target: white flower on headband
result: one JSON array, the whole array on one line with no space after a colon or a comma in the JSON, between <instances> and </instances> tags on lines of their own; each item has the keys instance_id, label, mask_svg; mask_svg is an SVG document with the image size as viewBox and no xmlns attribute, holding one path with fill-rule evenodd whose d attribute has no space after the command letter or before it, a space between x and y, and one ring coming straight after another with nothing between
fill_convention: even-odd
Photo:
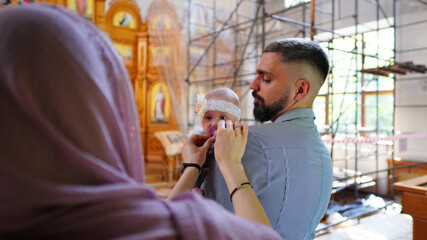
<instances>
[{"instance_id":1,"label":"white flower on headband","mask_svg":"<svg viewBox=\"0 0 427 240\"><path fill-rule=\"evenodd\" d=\"M197 97L197 103L194 109L194 111L197 115L198 116L203 116L204 114L205 96L202 94L198 94Z\"/></svg>"}]
</instances>

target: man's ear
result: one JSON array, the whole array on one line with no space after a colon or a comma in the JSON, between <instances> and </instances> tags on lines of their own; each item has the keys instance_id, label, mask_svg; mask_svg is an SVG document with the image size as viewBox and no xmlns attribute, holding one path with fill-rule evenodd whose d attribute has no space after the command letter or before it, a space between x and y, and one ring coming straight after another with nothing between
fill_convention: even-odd
<instances>
[{"instance_id":1,"label":"man's ear","mask_svg":"<svg viewBox=\"0 0 427 240\"><path fill-rule=\"evenodd\" d=\"M295 83L295 87L297 91L295 96L294 99L296 101L304 99L309 93L311 86L309 80L305 79L300 79Z\"/></svg>"}]
</instances>

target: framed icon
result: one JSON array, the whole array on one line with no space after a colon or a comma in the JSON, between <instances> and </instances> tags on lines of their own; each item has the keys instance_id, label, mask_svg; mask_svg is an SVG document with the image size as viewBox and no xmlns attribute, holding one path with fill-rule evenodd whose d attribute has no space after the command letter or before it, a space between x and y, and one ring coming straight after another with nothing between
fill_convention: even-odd
<instances>
[{"instance_id":1,"label":"framed icon","mask_svg":"<svg viewBox=\"0 0 427 240\"><path fill-rule=\"evenodd\" d=\"M161 82L158 82L153 85L151 89L151 97L150 101L151 111L151 123L168 123L169 121L170 109L170 105L169 96L166 84Z\"/></svg>"}]
</instances>

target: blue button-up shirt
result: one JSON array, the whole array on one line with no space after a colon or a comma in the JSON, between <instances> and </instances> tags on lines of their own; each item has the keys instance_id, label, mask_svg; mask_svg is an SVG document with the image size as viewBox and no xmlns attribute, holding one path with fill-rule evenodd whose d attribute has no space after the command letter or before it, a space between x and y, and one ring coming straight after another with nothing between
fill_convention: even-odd
<instances>
[{"instance_id":1,"label":"blue button-up shirt","mask_svg":"<svg viewBox=\"0 0 427 240\"><path fill-rule=\"evenodd\" d=\"M321 140L320 136L314 123L314 114L311 108L301 108L287 111L276 119L274 123L269 123L250 127L246 149L242 161L246 174L254 189L268 217L273 228L285 239L313 239L315 235L315 229L325 212L330 198L332 186L332 162L329 152ZM216 200L228 210L233 211L233 206L229 199L229 192L216 162L202 186L206 197Z\"/></svg>"}]
</instances>

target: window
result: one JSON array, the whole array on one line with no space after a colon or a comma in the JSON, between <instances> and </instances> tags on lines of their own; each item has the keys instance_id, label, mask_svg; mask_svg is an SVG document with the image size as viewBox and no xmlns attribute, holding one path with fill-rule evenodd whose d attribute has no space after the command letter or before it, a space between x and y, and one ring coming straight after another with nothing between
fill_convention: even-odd
<instances>
[{"instance_id":1,"label":"window","mask_svg":"<svg viewBox=\"0 0 427 240\"><path fill-rule=\"evenodd\" d=\"M328 105L327 102L327 96L323 95L325 96L317 96L313 104L313 106L314 112L316 117L315 122L321 132L322 132L328 129L328 127L327 126L329 121L328 121L326 112L327 112Z\"/></svg>"},{"instance_id":2,"label":"window","mask_svg":"<svg viewBox=\"0 0 427 240\"><path fill-rule=\"evenodd\" d=\"M368 128L376 129L377 123L378 119L378 134L391 135L392 131L393 117L393 92L384 92L378 95L378 100L377 99L377 95L374 91L369 93L365 93L365 102L364 107L365 111L365 115L364 117L365 121L364 125ZM379 102L377 106L377 101Z\"/></svg>"},{"instance_id":3,"label":"window","mask_svg":"<svg viewBox=\"0 0 427 240\"><path fill-rule=\"evenodd\" d=\"M393 97L394 83L393 78L362 73L361 70L366 69L380 67L393 63L394 30L390 27L382 30L363 33L347 37L337 38L328 43L321 44L330 57L331 62L332 72L319 92L319 94L314 103L313 108L316 115L316 122L320 132L324 132L328 129L324 125L329 125L332 130L337 134L356 135L372 135L381 134L390 135L393 127L393 109L394 95Z\"/></svg>"}]
</instances>

